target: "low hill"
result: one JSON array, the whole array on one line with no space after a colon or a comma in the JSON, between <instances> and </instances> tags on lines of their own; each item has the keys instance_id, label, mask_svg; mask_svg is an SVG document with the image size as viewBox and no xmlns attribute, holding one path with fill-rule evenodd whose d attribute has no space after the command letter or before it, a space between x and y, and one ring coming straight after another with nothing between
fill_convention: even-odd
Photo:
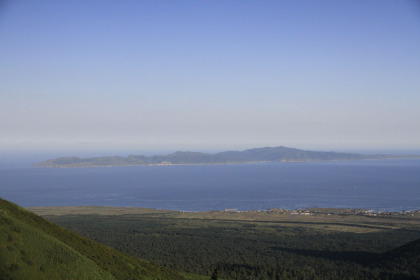
<instances>
[{"instance_id":1,"label":"low hill","mask_svg":"<svg viewBox=\"0 0 420 280\"><path fill-rule=\"evenodd\" d=\"M401 272L398 278L402 279L409 276L413 279L420 279L420 238L409 243L394 249L381 254L379 260L379 267L386 268L393 268L394 272L395 271Z\"/></svg>"},{"instance_id":2,"label":"low hill","mask_svg":"<svg viewBox=\"0 0 420 280\"><path fill-rule=\"evenodd\" d=\"M98 157L92 158L65 157L48 160L34 164L34 166L43 167L84 167L117 166L154 165L187 164L229 164L240 163L263 162L311 161L353 160L374 159L381 159L396 158L399 156L381 155L374 155L347 153L308 151L285 147L272 147L258 148L241 151L229 151L212 154L197 152L182 152L180 151L166 155L151 156L137 155L132 155L127 157L113 156Z\"/></svg>"},{"instance_id":3,"label":"low hill","mask_svg":"<svg viewBox=\"0 0 420 280\"><path fill-rule=\"evenodd\" d=\"M186 279L178 273L168 269L155 266L146 261L131 257L116 250L105 246L60 227L8 201L0 199L0 279L134 279Z\"/></svg>"}]
</instances>

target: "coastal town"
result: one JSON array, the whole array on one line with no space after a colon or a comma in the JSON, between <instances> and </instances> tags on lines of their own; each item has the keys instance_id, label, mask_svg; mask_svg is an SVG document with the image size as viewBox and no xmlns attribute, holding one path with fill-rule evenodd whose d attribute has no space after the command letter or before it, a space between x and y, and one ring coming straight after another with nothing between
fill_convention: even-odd
<instances>
[{"instance_id":1,"label":"coastal town","mask_svg":"<svg viewBox=\"0 0 420 280\"><path fill-rule=\"evenodd\" d=\"M327 215L351 215L370 216L374 217L379 216L420 216L420 210L403 210L400 212L395 211L377 210L356 209L336 208L319 208L299 209L291 210L276 208L265 210L259 210L241 211L237 209L225 209L221 212L244 213L259 213L261 212L274 213L286 215L318 215L322 214Z\"/></svg>"}]
</instances>

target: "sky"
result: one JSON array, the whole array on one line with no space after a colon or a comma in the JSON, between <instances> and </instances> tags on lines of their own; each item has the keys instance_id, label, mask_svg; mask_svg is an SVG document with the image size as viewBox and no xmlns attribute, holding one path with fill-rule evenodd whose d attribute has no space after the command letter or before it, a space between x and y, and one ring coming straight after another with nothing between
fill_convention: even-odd
<instances>
[{"instance_id":1,"label":"sky","mask_svg":"<svg viewBox=\"0 0 420 280\"><path fill-rule=\"evenodd\" d=\"M204 1L42 1L0 0L0 151L25 150L98 150L180 150L203 151L239 150L256 147L285 146L311 150L358 150L378 149L420 150L420 0L269 1Z\"/></svg>"}]
</instances>

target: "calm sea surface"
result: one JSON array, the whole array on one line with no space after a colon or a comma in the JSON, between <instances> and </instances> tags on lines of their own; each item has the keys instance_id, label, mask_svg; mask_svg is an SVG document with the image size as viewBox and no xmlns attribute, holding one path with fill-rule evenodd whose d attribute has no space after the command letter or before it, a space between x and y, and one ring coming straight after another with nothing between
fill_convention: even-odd
<instances>
[{"instance_id":1,"label":"calm sea surface","mask_svg":"<svg viewBox=\"0 0 420 280\"><path fill-rule=\"evenodd\" d=\"M215 210L234 208L241 210L262 210L272 208L292 209L314 207L339 207L394 211L420 209L420 160L374 160L368 161L319 162L305 163L274 163L223 165L120 167L98 168L45 168L0 166L0 197L12 201L25 207L34 206L54 206L91 205L144 207L190 211Z\"/></svg>"}]
</instances>

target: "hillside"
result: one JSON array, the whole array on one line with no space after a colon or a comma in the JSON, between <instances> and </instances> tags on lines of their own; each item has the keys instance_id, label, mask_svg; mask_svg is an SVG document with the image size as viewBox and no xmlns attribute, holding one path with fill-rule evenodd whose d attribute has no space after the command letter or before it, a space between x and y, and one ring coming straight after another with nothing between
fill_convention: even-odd
<instances>
[{"instance_id":1,"label":"hillside","mask_svg":"<svg viewBox=\"0 0 420 280\"><path fill-rule=\"evenodd\" d=\"M394 249L386 252L381 255L379 259L378 266L382 268L390 268L392 267L394 271L400 271L401 273L398 277L402 278L408 274L411 274L413 279L420 279L420 238L409 243Z\"/></svg>"},{"instance_id":2,"label":"hillside","mask_svg":"<svg viewBox=\"0 0 420 280\"><path fill-rule=\"evenodd\" d=\"M180 280L185 278L176 272L168 269L155 266L146 261L131 257L116 250L105 246L60 227L10 202L0 199L0 279L134 279L173 279Z\"/></svg>"},{"instance_id":3,"label":"hillside","mask_svg":"<svg viewBox=\"0 0 420 280\"><path fill-rule=\"evenodd\" d=\"M48 160L34 164L34 166L43 167L79 167L122 166L151 165L188 164L227 164L240 163L263 162L277 162L300 161L321 161L344 160L381 159L395 158L398 156L382 155L372 155L349 153L326 152L308 151L285 147L268 147L251 149L243 151L229 151L212 154L197 152L182 152L180 151L166 155L151 156L137 155L132 155L127 157L115 156L110 156L90 158L70 157L64 157Z\"/></svg>"}]
</instances>

